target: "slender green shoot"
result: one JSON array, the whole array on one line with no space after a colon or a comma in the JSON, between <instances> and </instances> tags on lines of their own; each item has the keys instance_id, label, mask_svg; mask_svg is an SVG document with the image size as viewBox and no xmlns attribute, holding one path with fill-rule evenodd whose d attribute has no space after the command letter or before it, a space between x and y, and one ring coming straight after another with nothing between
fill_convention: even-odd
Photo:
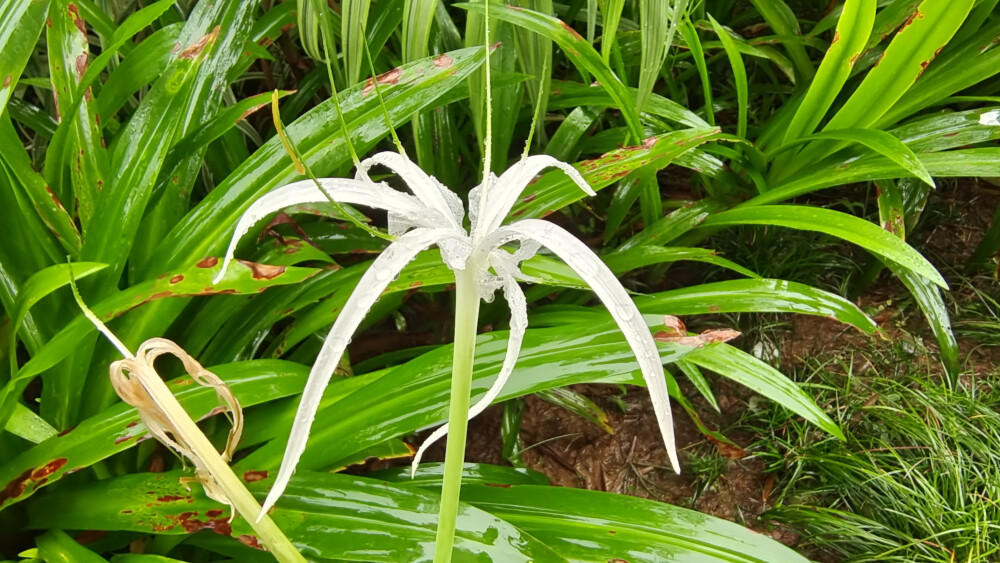
<instances>
[{"instance_id":1,"label":"slender green shoot","mask_svg":"<svg viewBox=\"0 0 1000 563\"><path fill-rule=\"evenodd\" d=\"M363 42L367 63L371 74L371 78L374 89L377 96L386 122L387 128L400 155L408 158L405 149L398 136L393 125L383 98L367 39L366 37Z\"/></svg>"},{"instance_id":2,"label":"slender green shoot","mask_svg":"<svg viewBox=\"0 0 1000 563\"><path fill-rule=\"evenodd\" d=\"M539 84L538 93L532 119L532 122L528 132L528 136L522 153L521 160L524 161L529 156L530 148L533 138L534 133L546 109L542 105L543 82L540 79ZM543 65L541 71L543 77L548 71L548 61L543 61Z\"/></svg>"},{"instance_id":3,"label":"slender green shoot","mask_svg":"<svg viewBox=\"0 0 1000 563\"><path fill-rule=\"evenodd\" d=\"M371 235L389 241L396 240L392 236L372 228L359 219L342 205L329 196L319 183L318 179L313 173L286 132L281 121L278 106L278 93L276 89L272 95L272 116L276 131L292 160L297 172L308 176L336 210L357 228L361 229ZM353 155L355 153L348 137L348 144ZM342 125L346 128L346 124L343 123L342 112L341 114ZM359 160L356 165L361 165Z\"/></svg>"}]
</instances>

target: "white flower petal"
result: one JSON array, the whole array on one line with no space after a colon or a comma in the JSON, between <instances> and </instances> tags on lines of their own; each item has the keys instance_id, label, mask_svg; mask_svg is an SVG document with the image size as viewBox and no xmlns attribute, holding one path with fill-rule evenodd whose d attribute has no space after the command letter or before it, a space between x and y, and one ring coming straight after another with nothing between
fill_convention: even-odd
<instances>
[{"instance_id":1,"label":"white flower petal","mask_svg":"<svg viewBox=\"0 0 1000 563\"><path fill-rule=\"evenodd\" d=\"M673 468L679 474L680 468L676 451L670 404L663 368L655 342L640 313L617 278L591 249L568 232L552 223L534 219L526 219L506 226L503 230L515 233L520 237L532 239L551 250L586 281L609 310L635 354L651 397L661 434Z\"/></svg>"},{"instance_id":2,"label":"white flower petal","mask_svg":"<svg viewBox=\"0 0 1000 563\"><path fill-rule=\"evenodd\" d=\"M515 280L509 276L505 278L504 292L512 313L506 354L499 374L497 378L484 396L470 409L465 423L482 412L496 400L511 374L518 358L528 322L526 298ZM415 454L411 464L411 477L413 477L424 453L431 445L446 435L449 427L449 422L434 431L423 443Z\"/></svg>"},{"instance_id":3,"label":"white flower petal","mask_svg":"<svg viewBox=\"0 0 1000 563\"><path fill-rule=\"evenodd\" d=\"M504 172L495 182L491 183L491 189L488 195L488 201L484 203L485 211L481 221L476 222L481 225L484 233L489 233L500 226L504 218L508 215L530 181L542 171L547 168L553 167L562 170L585 192L589 195L596 195L594 191L579 172L572 166L550 156L544 155L536 155L520 161Z\"/></svg>"},{"instance_id":4,"label":"white flower petal","mask_svg":"<svg viewBox=\"0 0 1000 563\"><path fill-rule=\"evenodd\" d=\"M980 115L979 120L980 125L991 126L1000 126L1000 110L993 110L984 113Z\"/></svg>"},{"instance_id":5,"label":"white flower petal","mask_svg":"<svg viewBox=\"0 0 1000 563\"><path fill-rule=\"evenodd\" d=\"M420 228L407 233L391 244L378 256L359 281L333 325L312 368L302 395L276 481L263 506L261 514L266 513L274 504L286 487L305 448L310 430L327 384L339 363L352 335L375 302L400 271L422 251L446 237L454 236L453 229L428 229Z\"/></svg>"},{"instance_id":6,"label":"white flower petal","mask_svg":"<svg viewBox=\"0 0 1000 563\"><path fill-rule=\"evenodd\" d=\"M218 283L224 276L240 239L257 223L272 213L293 205L328 202L330 198L339 203L362 205L385 210L395 214L412 216L427 212L426 208L415 198L392 189L383 183L373 183L348 179L324 178L318 180L326 196L311 179L292 183L276 189L266 194L254 202L242 215L236 226L220 270L212 283Z\"/></svg>"},{"instance_id":7,"label":"white flower petal","mask_svg":"<svg viewBox=\"0 0 1000 563\"><path fill-rule=\"evenodd\" d=\"M440 212L444 220L448 221L450 226L461 229L464 212L464 208L459 197L449 190L435 178L426 174L418 165L399 154L391 152L382 152L365 159L360 163L356 172L356 179L368 179L368 172L374 165L383 165L399 175L413 193L427 206Z\"/></svg>"}]
</instances>

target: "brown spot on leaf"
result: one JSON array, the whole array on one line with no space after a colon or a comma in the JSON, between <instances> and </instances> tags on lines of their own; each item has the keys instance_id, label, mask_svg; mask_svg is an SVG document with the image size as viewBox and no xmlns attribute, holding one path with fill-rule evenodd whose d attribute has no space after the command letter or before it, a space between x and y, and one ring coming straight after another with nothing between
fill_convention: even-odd
<instances>
[{"instance_id":1,"label":"brown spot on leaf","mask_svg":"<svg viewBox=\"0 0 1000 563\"><path fill-rule=\"evenodd\" d=\"M835 34L831 42L831 47L835 44L840 40L840 36L839 31L835 31Z\"/></svg>"},{"instance_id":2,"label":"brown spot on leaf","mask_svg":"<svg viewBox=\"0 0 1000 563\"><path fill-rule=\"evenodd\" d=\"M62 437L68 434L73 431L76 427L75 426L64 429L57 434L57 437Z\"/></svg>"},{"instance_id":3,"label":"brown spot on leaf","mask_svg":"<svg viewBox=\"0 0 1000 563\"><path fill-rule=\"evenodd\" d=\"M160 502L172 502L184 499L188 497L176 495L165 495L155 499Z\"/></svg>"},{"instance_id":4,"label":"brown spot on leaf","mask_svg":"<svg viewBox=\"0 0 1000 563\"><path fill-rule=\"evenodd\" d=\"M55 459L38 468L31 474L31 478L36 480L51 475L62 468L66 463L66 458L63 457Z\"/></svg>"},{"instance_id":5,"label":"brown spot on leaf","mask_svg":"<svg viewBox=\"0 0 1000 563\"><path fill-rule=\"evenodd\" d=\"M210 268L216 266L219 261L217 257L211 256L203 259L196 264L197 267L202 268Z\"/></svg>"},{"instance_id":6,"label":"brown spot on leaf","mask_svg":"<svg viewBox=\"0 0 1000 563\"><path fill-rule=\"evenodd\" d=\"M393 85L397 84L403 72L399 66L393 69L376 77L378 85ZM375 81L371 78L369 78L362 92L363 96L369 94L375 87Z\"/></svg>"},{"instance_id":7,"label":"brown spot on leaf","mask_svg":"<svg viewBox=\"0 0 1000 563\"><path fill-rule=\"evenodd\" d=\"M216 518L220 517L223 513L224 511L220 509L211 509L207 511L206 512L206 516L210 518Z\"/></svg>"},{"instance_id":8,"label":"brown spot on leaf","mask_svg":"<svg viewBox=\"0 0 1000 563\"><path fill-rule=\"evenodd\" d=\"M32 473L32 469L27 469L21 474L6 485L2 491L0 491L0 505L3 505L9 499L15 498L19 496L24 492L27 482L30 478Z\"/></svg>"},{"instance_id":9,"label":"brown spot on leaf","mask_svg":"<svg viewBox=\"0 0 1000 563\"><path fill-rule=\"evenodd\" d=\"M4 89L10 86L12 82L12 77L11 75L7 75L4 80L3 85Z\"/></svg>"},{"instance_id":10,"label":"brown spot on leaf","mask_svg":"<svg viewBox=\"0 0 1000 563\"><path fill-rule=\"evenodd\" d=\"M133 436L128 435L124 435L115 439L114 442L115 445L118 445L127 441L133 437Z\"/></svg>"},{"instance_id":11,"label":"brown spot on leaf","mask_svg":"<svg viewBox=\"0 0 1000 563\"><path fill-rule=\"evenodd\" d=\"M54 192L50 186L46 185L46 190L55 204L60 210L65 211L65 209Z\"/></svg>"},{"instance_id":12,"label":"brown spot on leaf","mask_svg":"<svg viewBox=\"0 0 1000 563\"><path fill-rule=\"evenodd\" d=\"M125 427L127 428L131 428L137 426L138 422L136 421L132 421Z\"/></svg>"},{"instance_id":13,"label":"brown spot on leaf","mask_svg":"<svg viewBox=\"0 0 1000 563\"><path fill-rule=\"evenodd\" d=\"M178 54L178 58L183 59L194 59L202 53L207 45L215 40L220 30L220 26L217 25L210 33L204 36L193 44L184 49Z\"/></svg>"},{"instance_id":14,"label":"brown spot on leaf","mask_svg":"<svg viewBox=\"0 0 1000 563\"><path fill-rule=\"evenodd\" d=\"M579 40L583 40L583 37L573 28L562 20L559 20L560 25L565 29L571 33L575 38Z\"/></svg>"},{"instance_id":15,"label":"brown spot on leaf","mask_svg":"<svg viewBox=\"0 0 1000 563\"><path fill-rule=\"evenodd\" d=\"M87 69L89 62L89 58L87 53L80 53L75 59L75 67L78 78L82 78Z\"/></svg>"},{"instance_id":16,"label":"brown spot on leaf","mask_svg":"<svg viewBox=\"0 0 1000 563\"><path fill-rule=\"evenodd\" d=\"M68 12L73 21L74 24L80 32L82 34L86 35L85 23L83 19L80 15L77 6L73 3L68 3Z\"/></svg>"},{"instance_id":17,"label":"brown spot on leaf","mask_svg":"<svg viewBox=\"0 0 1000 563\"><path fill-rule=\"evenodd\" d=\"M254 482L262 480L267 479L268 475L268 470L252 470L244 473L243 476L243 480L247 482Z\"/></svg>"},{"instance_id":18,"label":"brown spot on leaf","mask_svg":"<svg viewBox=\"0 0 1000 563\"><path fill-rule=\"evenodd\" d=\"M175 284L180 282L184 279L184 275L179 274L175 276L174 276L169 279L169 283L171 284Z\"/></svg>"},{"instance_id":19,"label":"brown spot on leaf","mask_svg":"<svg viewBox=\"0 0 1000 563\"><path fill-rule=\"evenodd\" d=\"M446 68L450 67L454 63L454 59L446 54L442 54L434 58L433 64L437 68Z\"/></svg>"},{"instance_id":20,"label":"brown spot on leaf","mask_svg":"<svg viewBox=\"0 0 1000 563\"><path fill-rule=\"evenodd\" d=\"M485 483L486 486L500 488L508 489L511 488L511 484L497 483Z\"/></svg>"},{"instance_id":21,"label":"brown spot on leaf","mask_svg":"<svg viewBox=\"0 0 1000 563\"><path fill-rule=\"evenodd\" d=\"M264 551L264 549L257 538L253 536L249 535L241 535L237 537L238 541L251 548Z\"/></svg>"},{"instance_id":22,"label":"brown spot on leaf","mask_svg":"<svg viewBox=\"0 0 1000 563\"><path fill-rule=\"evenodd\" d=\"M253 279L260 280L271 280L283 274L286 270L286 266L279 266L263 264L240 260L237 261L251 269Z\"/></svg>"}]
</instances>

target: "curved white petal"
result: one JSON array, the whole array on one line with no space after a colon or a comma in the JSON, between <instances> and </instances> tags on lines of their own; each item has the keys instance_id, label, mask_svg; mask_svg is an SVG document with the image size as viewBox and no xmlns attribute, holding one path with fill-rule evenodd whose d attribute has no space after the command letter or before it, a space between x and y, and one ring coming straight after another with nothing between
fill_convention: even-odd
<instances>
[{"instance_id":1,"label":"curved white petal","mask_svg":"<svg viewBox=\"0 0 1000 563\"><path fill-rule=\"evenodd\" d=\"M651 397L663 441L674 471L680 474L680 467L677 457L670 404L663 368L655 342L640 313L617 278L592 250L565 230L550 222L534 219L526 219L508 225L503 229L520 237L532 239L551 250L578 274L593 290L609 310L635 354Z\"/></svg>"},{"instance_id":2,"label":"curved white petal","mask_svg":"<svg viewBox=\"0 0 1000 563\"><path fill-rule=\"evenodd\" d=\"M368 171L375 165L385 166L397 174L406 184L413 193L419 199L427 206L440 212L452 228L461 228L464 212L460 198L448 189L435 178L426 174L419 166L401 155L393 152L381 152L361 161L356 172L356 178L369 180Z\"/></svg>"},{"instance_id":3,"label":"curved white petal","mask_svg":"<svg viewBox=\"0 0 1000 563\"><path fill-rule=\"evenodd\" d=\"M505 296L511 310L511 325L505 357L499 374L493 384L486 393L475 405L470 408L466 422L481 413L496 400L511 374L518 358L528 322L525 296L515 280L511 276L506 276L504 286ZM434 443L446 435L450 424L446 423L434 431L420 446L411 463L411 477L413 477L424 453Z\"/></svg>"},{"instance_id":4,"label":"curved white petal","mask_svg":"<svg viewBox=\"0 0 1000 563\"><path fill-rule=\"evenodd\" d=\"M351 337L371 307L389 284L417 254L446 237L454 236L453 229L434 229L418 228L402 236L383 251L375 260L359 281L357 286L334 323L310 372L295 418L276 481L263 506L261 514L266 513L274 504L286 487L305 448L310 430L325 389L345 350Z\"/></svg>"},{"instance_id":5,"label":"curved white petal","mask_svg":"<svg viewBox=\"0 0 1000 563\"><path fill-rule=\"evenodd\" d=\"M265 217L284 208L295 205L313 203L326 203L331 199L339 203L356 204L381 209L401 215L417 215L427 212L426 208L413 197L390 188L383 183L374 183L348 179L324 178L318 180L325 194L316 187L316 183L311 180L298 181L273 190L255 201L242 215L235 228L221 268L212 283L218 283L223 277L234 255L235 249L241 238L257 223Z\"/></svg>"},{"instance_id":6,"label":"curved white petal","mask_svg":"<svg viewBox=\"0 0 1000 563\"><path fill-rule=\"evenodd\" d=\"M498 179L491 183L491 188L484 206L484 215L477 223L477 229L482 229L482 233L489 233L500 226L504 218L508 215L530 181L542 171L547 168L553 167L561 170L569 176L583 191L592 196L596 194L583 177L574 167L550 156L544 155L533 155L519 162L504 172Z\"/></svg>"}]
</instances>

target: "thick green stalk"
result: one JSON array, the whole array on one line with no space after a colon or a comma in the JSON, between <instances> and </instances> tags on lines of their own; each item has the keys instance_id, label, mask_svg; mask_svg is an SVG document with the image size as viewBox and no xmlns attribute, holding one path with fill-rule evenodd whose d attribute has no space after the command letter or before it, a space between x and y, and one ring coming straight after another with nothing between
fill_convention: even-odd
<instances>
[{"instance_id":1,"label":"thick green stalk","mask_svg":"<svg viewBox=\"0 0 1000 563\"><path fill-rule=\"evenodd\" d=\"M189 416L161 379L155 374L144 382L149 392L166 417L174 424L178 433L190 447L192 452L204 463L209 472L224 492L238 514L242 515L257 534L261 542L280 563L306 563L305 559L290 541L266 514L258 516L261 508L256 500Z\"/></svg>"},{"instance_id":2,"label":"thick green stalk","mask_svg":"<svg viewBox=\"0 0 1000 563\"><path fill-rule=\"evenodd\" d=\"M451 561L458 512L465 451L469 408L479 310L479 299L473 275L475 268L468 263L465 270L456 271L456 317L448 432L445 463L434 559L434 563L447 563Z\"/></svg>"}]
</instances>

